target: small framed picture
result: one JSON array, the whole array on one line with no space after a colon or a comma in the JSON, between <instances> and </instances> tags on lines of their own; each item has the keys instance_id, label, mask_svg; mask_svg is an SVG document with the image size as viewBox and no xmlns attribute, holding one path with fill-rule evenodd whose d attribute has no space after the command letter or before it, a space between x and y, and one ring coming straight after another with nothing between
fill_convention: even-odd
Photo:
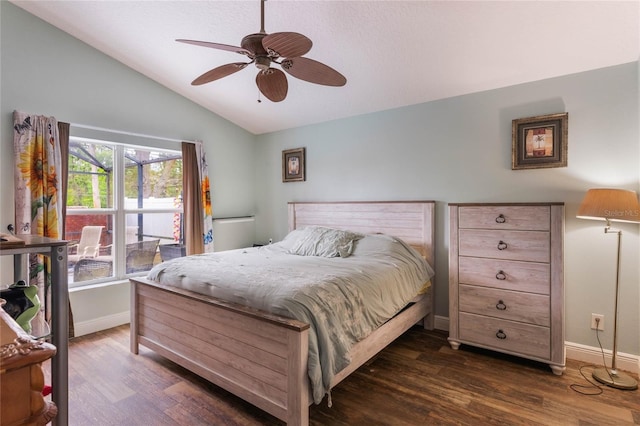
<instances>
[{"instance_id":1,"label":"small framed picture","mask_svg":"<svg viewBox=\"0 0 640 426\"><path fill-rule=\"evenodd\" d=\"M298 148L294 149L284 150L282 153L282 176L283 182L293 182L304 181L306 180L305 169L305 148Z\"/></svg>"},{"instance_id":2,"label":"small framed picture","mask_svg":"<svg viewBox=\"0 0 640 426\"><path fill-rule=\"evenodd\" d=\"M523 169L562 167L567 167L568 137L568 113L553 114L512 120L512 170Z\"/></svg>"}]
</instances>

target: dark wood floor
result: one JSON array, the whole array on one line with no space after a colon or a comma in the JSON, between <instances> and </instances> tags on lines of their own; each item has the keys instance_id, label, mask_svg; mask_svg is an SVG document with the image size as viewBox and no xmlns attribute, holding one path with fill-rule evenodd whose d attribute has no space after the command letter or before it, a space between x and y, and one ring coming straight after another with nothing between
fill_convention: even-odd
<instances>
[{"instance_id":1,"label":"dark wood floor","mask_svg":"<svg viewBox=\"0 0 640 426\"><path fill-rule=\"evenodd\" d=\"M569 360L566 374L560 377L552 374L547 366L464 346L458 351L453 351L446 342L446 333L413 328L372 360L332 390L333 408L328 408L326 402L310 407L310 424L315 425L541 425L611 425L640 424L640 392L603 388L601 394L587 396L572 390L571 384L588 385L580 373L581 363ZM72 425L282 425L276 419L144 348L136 356L129 352L129 326L117 328L72 340L69 351L69 418ZM587 366L582 369L589 378L592 368ZM587 392L599 391L588 387Z\"/></svg>"}]
</instances>

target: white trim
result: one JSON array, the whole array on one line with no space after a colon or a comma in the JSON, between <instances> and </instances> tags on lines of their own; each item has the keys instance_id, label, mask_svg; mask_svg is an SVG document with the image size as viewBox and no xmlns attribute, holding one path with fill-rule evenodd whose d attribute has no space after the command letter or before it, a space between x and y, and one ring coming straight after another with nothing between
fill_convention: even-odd
<instances>
[{"instance_id":1,"label":"white trim","mask_svg":"<svg viewBox=\"0 0 640 426\"><path fill-rule=\"evenodd\" d=\"M256 220L255 219L252 215L251 217L235 218L229 218L213 219L214 222L220 224L227 224L240 223L253 222Z\"/></svg>"},{"instance_id":2,"label":"white trim","mask_svg":"<svg viewBox=\"0 0 640 426\"><path fill-rule=\"evenodd\" d=\"M436 315L434 318L434 328L438 330L447 331L449 330L449 318L447 317L440 316Z\"/></svg>"},{"instance_id":3,"label":"white trim","mask_svg":"<svg viewBox=\"0 0 640 426\"><path fill-rule=\"evenodd\" d=\"M201 141L196 141L182 140L151 135L132 132L118 130L105 128L94 126L74 123L70 123L70 126L78 128L111 133L137 137L151 139L167 141L172 142L179 142L177 143L185 142L197 144Z\"/></svg>"},{"instance_id":4,"label":"white trim","mask_svg":"<svg viewBox=\"0 0 640 426\"><path fill-rule=\"evenodd\" d=\"M82 292L80 291L91 290L97 288L107 287L109 286L116 285L129 284L129 280L126 278L119 280L113 280L105 281L97 283L79 286L74 287L69 289L69 293Z\"/></svg>"},{"instance_id":5,"label":"white trim","mask_svg":"<svg viewBox=\"0 0 640 426\"><path fill-rule=\"evenodd\" d=\"M78 337L89 334L119 326L130 322L130 311L126 311L106 316L96 318L86 321L74 323L74 327L75 337Z\"/></svg>"},{"instance_id":6,"label":"white trim","mask_svg":"<svg viewBox=\"0 0 640 426\"><path fill-rule=\"evenodd\" d=\"M601 350L597 347L593 347L571 342L565 342L566 356L569 359L576 360L582 362L593 364L597 366L602 366L603 359ZM640 356L618 352L616 358L617 369L637 374L640 374ZM607 349L604 350L606 363L608 367L611 365L612 351Z\"/></svg>"}]
</instances>

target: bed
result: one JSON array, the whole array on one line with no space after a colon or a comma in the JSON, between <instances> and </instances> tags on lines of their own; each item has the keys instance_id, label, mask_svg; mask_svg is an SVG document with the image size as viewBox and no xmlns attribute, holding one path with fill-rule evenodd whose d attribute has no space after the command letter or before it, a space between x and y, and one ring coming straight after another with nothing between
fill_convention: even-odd
<instances>
[{"instance_id":1,"label":"bed","mask_svg":"<svg viewBox=\"0 0 640 426\"><path fill-rule=\"evenodd\" d=\"M310 361L315 354L313 338L310 352L310 334L315 337L316 329L307 322L198 292L166 282L159 282L146 278L131 278L131 351L137 355L139 344L147 347L291 425L308 425L308 405L317 399L310 384ZM417 251L430 265L434 266L434 201L416 201L412 202L372 202L288 203L289 231L319 226L350 231L361 234L380 234L397 237ZM349 363L330 377L329 389L337 384L412 326L418 323L429 329L433 329L434 293L432 285L427 287L396 315L348 349ZM251 249L247 249L247 256L252 256Z\"/></svg>"}]
</instances>

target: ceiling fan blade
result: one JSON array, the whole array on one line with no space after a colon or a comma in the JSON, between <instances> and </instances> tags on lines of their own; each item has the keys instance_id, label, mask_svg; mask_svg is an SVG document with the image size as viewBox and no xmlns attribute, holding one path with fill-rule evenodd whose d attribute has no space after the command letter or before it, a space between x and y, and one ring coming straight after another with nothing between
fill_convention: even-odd
<instances>
[{"instance_id":1,"label":"ceiling fan blade","mask_svg":"<svg viewBox=\"0 0 640 426\"><path fill-rule=\"evenodd\" d=\"M298 57L308 53L312 46L312 41L304 35L293 32L280 32L265 36L262 40L262 45L271 57L285 57L287 58Z\"/></svg>"},{"instance_id":2,"label":"ceiling fan blade","mask_svg":"<svg viewBox=\"0 0 640 426\"><path fill-rule=\"evenodd\" d=\"M205 47L235 52L240 54L244 54L248 56L253 55L253 53L241 47L234 46L223 44L203 41L180 39L176 39L177 43L178 42L195 45Z\"/></svg>"},{"instance_id":3,"label":"ceiling fan blade","mask_svg":"<svg viewBox=\"0 0 640 426\"><path fill-rule=\"evenodd\" d=\"M346 78L336 70L322 63L308 58L300 57L288 58L282 61L281 65L284 70L291 75L299 79L318 84L332 86L344 86L346 83Z\"/></svg>"},{"instance_id":4,"label":"ceiling fan blade","mask_svg":"<svg viewBox=\"0 0 640 426\"><path fill-rule=\"evenodd\" d=\"M231 63L220 66L213 69L203 74L195 79L191 84L194 85L200 85L214 81L232 74L245 68L249 63L238 62L236 63Z\"/></svg>"},{"instance_id":5,"label":"ceiling fan blade","mask_svg":"<svg viewBox=\"0 0 640 426\"><path fill-rule=\"evenodd\" d=\"M256 83L261 93L266 97L273 102L279 102L285 99L287 95L288 87L286 76L280 69L269 68L259 72L256 77Z\"/></svg>"}]
</instances>

